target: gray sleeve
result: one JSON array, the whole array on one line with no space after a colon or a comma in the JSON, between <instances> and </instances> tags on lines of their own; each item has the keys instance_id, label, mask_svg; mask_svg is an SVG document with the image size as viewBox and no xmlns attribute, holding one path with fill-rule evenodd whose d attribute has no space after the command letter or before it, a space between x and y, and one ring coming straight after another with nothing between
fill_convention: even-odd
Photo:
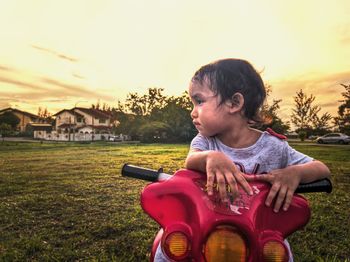
<instances>
[{"instance_id":1,"label":"gray sleeve","mask_svg":"<svg viewBox=\"0 0 350 262\"><path fill-rule=\"evenodd\" d=\"M286 162L286 166L289 166L294 165L307 163L313 161L314 159L296 150L290 146L286 143L285 152L284 152L286 156L287 161Z\"/></svg>"},{"instance_id":2,"label":"gray sleeve","mask_svg":"<svg viewBox=\"0 0 350 262\"><path fill-rule=\"evenodd\" d=\"M195 149L203 151L208 150L209 150L209 143L208 139L200 134L196 134L198 135L192 140L190 147L191 149Z\"/></svg>"}]
</instances>

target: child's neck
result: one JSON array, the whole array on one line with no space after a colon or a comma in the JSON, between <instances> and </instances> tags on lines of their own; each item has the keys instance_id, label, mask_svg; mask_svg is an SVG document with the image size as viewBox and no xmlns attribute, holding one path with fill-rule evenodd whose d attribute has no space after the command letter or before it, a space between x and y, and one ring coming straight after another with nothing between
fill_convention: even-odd
<instances>
[{"instance_id":1,"label":"child's neck","mask_svg":"<svg viewBox=\"0 0 350 262\"><path fill-rule=\"evenodd\" d=\"M239 126L239 128L236 128L229 133L220 135L218 135L219 140L224 144L230 147L235 148L245 148L250 146L256 143L257 139L258 140L262 133L261 131L251 128L248 126Z\"/></svg>"}]
</instances>

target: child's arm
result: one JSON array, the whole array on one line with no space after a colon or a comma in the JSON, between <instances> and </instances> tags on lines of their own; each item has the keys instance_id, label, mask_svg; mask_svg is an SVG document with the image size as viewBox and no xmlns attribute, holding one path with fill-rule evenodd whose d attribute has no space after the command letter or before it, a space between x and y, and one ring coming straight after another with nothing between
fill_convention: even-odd
<instances>
[{"instance_id":1,"label":"child's arm","mask_svg":"<svg viewBox=\"0 0 350 262\"><path fill-rule=\"evenodd\" d=\"M238 193L237 183L241 185L246 192L251 195L253 194L252 190L245 178L244 174L239 171L235 165L224 153L217 151L209 151L191 150L188 155L186 161L185 165L187 169L191 169L196 170L203 172L207 174L207 186L208 194L211 195L213 194L213 185L215 180L217 182L221 199L226 202L228 201L226 189L226 183L228 183L232 191L232 195L234 198L237 197Z\"/></svg>"},{"instance_id":2,"label":"child's arm","mask_svg":"<svg viewBox=\"0 0 350 262\"><path fill-rule=\"evenodd\" d=\"M319 161L312 161L307 163L289 166L283 169L272 170L269 174L256 176L256 179L268 182L272 185L268 195L265 202L266 206L270 206L274 198L277 198L274 207L274 211L277 212L279 211L283 202L283 209L284 211L288 210L292 200L293 195L300 182L301 183L305 183L312 182L316 180L325 178L330 176L330 171L326 165Z\"/></svg>"}]
</instances>

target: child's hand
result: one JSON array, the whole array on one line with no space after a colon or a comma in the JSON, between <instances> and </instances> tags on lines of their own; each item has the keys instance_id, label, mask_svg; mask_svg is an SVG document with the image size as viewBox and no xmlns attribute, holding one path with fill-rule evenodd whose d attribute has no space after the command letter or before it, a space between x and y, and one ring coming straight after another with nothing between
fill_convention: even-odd
<instances>
[{"instance_id":1,"label":"child's hand","mask_svg":"<svg viewBox=\"0 0 350 262\"><path fill-rule=\"evenodd\" d=\"M294 170L291 166L286 168L271 171L269 174L257 175L255 179L268 182L272 185L268 195L265 201L266 206L270 206L273 200L276 198L276 201L274 207L274 212L278 212L283 204L283 210L287 211L291 203L293 195L300 182L301 178Z\"/></svg>"},{"instance_id":2,"label":"child's hand","mask_svg":"<svg viewBox=\"0 0 350 262\"><path fill-rule=\"evenodd\" d=\"M247 193L251 195L253 194L252 190L250 186L246 180L244 174L238 170L234 163L226 156L222 153L217 151L213 151L208 154L206 164L207 182L207 186L208 194L211 195L213 194L213 186L215 179L217 183L221 200L228 203L228 198L226 190L226 182L230 187L233 198L237 197L239 193L238 192L237 183L240 184Z\"/></svg>"}]
</instances>

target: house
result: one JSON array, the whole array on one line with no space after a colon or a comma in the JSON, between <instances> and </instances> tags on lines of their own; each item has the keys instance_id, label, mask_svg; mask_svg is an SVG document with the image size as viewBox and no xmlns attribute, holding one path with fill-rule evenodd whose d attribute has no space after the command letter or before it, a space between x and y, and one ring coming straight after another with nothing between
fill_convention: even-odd
<instances>
[{"instance_id":1,"label":"house","mask_svg":"<svg viewBox=\"0 0 350 262\"><path fill-rule=\"evenodd\" d=\"M57 140L79 141L92 140L100 140L107 139L111 132L111 129L113 125L111 115L97 109L90 109L77 107L70 109L64 109L60 111L53 115L56 119L55 127L57 134Z\"/></svg>"},{"instance_id":2,"label":"house","mask_svg":"<svg viewBox=\"0 0 350 262\"><path fill-rule=\"evenodd\" d=\"M45 139L46 137L50 137L53 127L51 124L47 123L31 123L27 125L27 130L31 131L33 134L34 139Z\"/></svg>"},{"instance_id":3,"label":"house","mask_svg":"<svg viewBox=\"0 0 350 262\"><path fill-rule=\"evenodd\" d=\"M25 132L28 124L33 123L38 123L40 120L39 116L32 114L28 112L22 111L18 109L10 108L6 108L1 110L0 111L0 115L5 113L6 112L10 112L14 114L20 121L18 125L17 126L17 130L21 132Z\"/></svg>"}]
</instances>

